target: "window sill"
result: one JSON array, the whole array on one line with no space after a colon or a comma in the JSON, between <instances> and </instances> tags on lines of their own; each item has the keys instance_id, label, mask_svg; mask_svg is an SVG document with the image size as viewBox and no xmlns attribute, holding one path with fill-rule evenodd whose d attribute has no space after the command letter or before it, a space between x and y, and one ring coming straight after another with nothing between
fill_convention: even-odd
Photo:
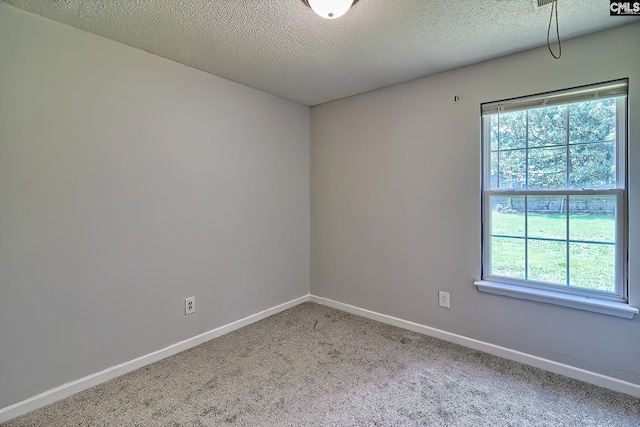
<instances>
[{"instance_id":1,"label":"window sill","mask_svg":"<svg viewBox=\"0 0 640 427\"><path fill-rule=\"evenodd\" d=\"M516 298L530 300L599 313L614 316L631 319L639 312L638 308L632 307L627 304L594 298L565 294L551 291L536 289L481 280L474 283L479 291Z\"/></svg>"}]
</instances>

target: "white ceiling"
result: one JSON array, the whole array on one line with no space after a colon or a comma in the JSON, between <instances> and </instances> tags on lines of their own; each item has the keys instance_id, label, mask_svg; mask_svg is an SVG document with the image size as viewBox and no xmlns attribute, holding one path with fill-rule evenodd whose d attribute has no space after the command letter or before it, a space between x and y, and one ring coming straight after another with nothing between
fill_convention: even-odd
<instances>
[{"instance_id":1,"label":"white ceiling","mask_svg":"<svg viewBox=\"0 0 640 427\"><path fill-rule=\"evenodd\" d=\"M361 0L344 16L335 20L326 20L317 16L300 0L0 0L20 8L272 94L307 105L314 105L544 45L551 6L535 7L535 0ZM611 27L640 21L640 17L609 16L609 2L605 0L558 0L560 35L563 40Z\"/></svg>"}]
</instances>

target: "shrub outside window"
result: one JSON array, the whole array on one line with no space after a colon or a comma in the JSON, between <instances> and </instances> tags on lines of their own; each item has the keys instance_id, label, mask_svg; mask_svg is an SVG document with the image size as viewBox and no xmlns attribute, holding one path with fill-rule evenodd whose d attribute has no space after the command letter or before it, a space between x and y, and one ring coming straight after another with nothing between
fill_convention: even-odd
<instances>
[{"instance_id":1,"label":"shrub outside window","mask_svg":"<svg viewBox=\"0 0 640 427\"><path fill-rule=\"evenodd\" d=\"M626 271L627 232L626 227L627 198L626 187L626 135L627 79L482 105L483 189L482 201L483 219L483 280L623 302L627 302Z\"/></svg>"}]
</instances>

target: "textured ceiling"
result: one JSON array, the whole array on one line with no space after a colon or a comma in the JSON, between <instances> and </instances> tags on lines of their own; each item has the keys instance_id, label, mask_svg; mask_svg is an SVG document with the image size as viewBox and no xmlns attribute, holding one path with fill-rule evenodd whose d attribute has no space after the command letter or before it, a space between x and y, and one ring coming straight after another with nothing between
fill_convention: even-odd
<instances>
[{"instance_id":1,"label":"textured ceiling","mask_svg":"<svg viewBox=\"0 0 640 427\"><path fill-rule=\"evenodd\" d=\"M524 50L544 45L551 6L535 7L536 0L361 0L344 16L335 20L326 20L317 16L300 0L0 0L17 7L202 70L306 105L314 105ZM607 0L558 0L561 38L566 39L619 25L640 21L640 17L610 17Z\"/></svg>"}]
</instances>

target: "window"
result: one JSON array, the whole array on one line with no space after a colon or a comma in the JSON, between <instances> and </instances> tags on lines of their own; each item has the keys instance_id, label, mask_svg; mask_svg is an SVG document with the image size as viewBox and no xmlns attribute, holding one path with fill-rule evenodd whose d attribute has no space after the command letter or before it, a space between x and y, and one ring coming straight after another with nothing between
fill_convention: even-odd
<instances>
[{"instance_id":1,"label":"window","mask_svg":"<svg viewBox=\"0 0 640 427\"><path fill-rule=\"evenodd\" d=\"M626 128L627 80L611 82L482 105L483 187L482 203L483 217L483 263L482 284L499 289L509 289L532 295L551 295L568 301L581 297L626 304L627 300L626 273Z\"/></svg>"}]
</instances>

